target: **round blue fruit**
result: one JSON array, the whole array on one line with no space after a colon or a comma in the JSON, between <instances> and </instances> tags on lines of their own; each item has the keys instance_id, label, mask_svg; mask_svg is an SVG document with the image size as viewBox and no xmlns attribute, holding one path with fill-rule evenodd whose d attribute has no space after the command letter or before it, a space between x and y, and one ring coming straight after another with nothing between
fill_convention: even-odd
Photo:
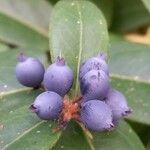
<instances>
[{"instance_id":1,"label":"round blue fruit","mask_svg":"<svg viewBox=\"0 0 150 150\"><path fill-rule=\"evenodd\" d=\"M54 92L50 91L46 91L46 92L41 93L35 100L33 104L30 106L30 110L35 113L37 114L37 116L43 120L54 120L58 118L61 111L62 111L63 105L63 98L61 96Z\"/></svg>"},{"instance_id":2,"label":"round blue fruit","mask_svg":"<svg viewBox=\"0 0 150 150\"><path fill-rule=\"evenodd\" d=\"M114 125L113 126L112 119L112 112L108 105L101 101L97 100L93 100L89 101L83 104L81 108L81 120L85 126L85 127L94 131L101 131L108 130L112 129Z\"/></svg>"},{"instance_id":3,"label":"round blue fruit","mask_svg":"<svg viewBox=\"0 0 150 150\"><path fill-rule=\"evenodd\" d=\"M88 72L92 70L102 70L108 75L109 75L109 71L107 63L106 65L104 54L100 53L97 57L94 57L90 58L83 63L80 68L79 78L82 79L83 76Z\"/></svg>"},{"instance_id":4,"label":"round blue fruit","mask_svg":"<svg viewBox=\"0 0 150 150\"><path fill-rule=\"evenodd\" d=\"M20 55L18 58L19 61L16 67L16 77L19 82L23 85L28 87L32 87L36 88L36 87L40 86L41 83L43 79L45 70L44 71L44 66L42 64L38 59L30 57L26 57L25 55L21 54Z\"/></svg>"},{"instance_id":5,"label":"round blue fruit","mask_svg":"<svg viewBox=\"0 0 150 150\"><path fill-rule=\"evenodd\" d=\"M65 60L62 58L58 57L56 61L57 62L49 66L45 73L44 78L44 85L47 90L56 92L57 93L63 97L66 95L66 94L70 89L73 83L73 73L71 69L70 69L68 65L65 64Z\"/></svg>"},{"instance_id":6,"label":"round blue fruit","mask_svg":"<svg viewBox=\"0 0 150 150\"><path fill-rule=\"evenodd\" d=\"M108 106L109 104L110 109L111 108L113 115L113 120L117 120L123 117L129 115L127 114L131 113L131 109L128 106L128 104L125 96L120 92L114 89L110 89L108 93L107 97L105 101Z\"/></svg>"},{"instance_id":7,"label":"round blue fruit","mask_svg":"<svg viewBox=\"0 0 150 150\"><path fill-rule=\"evenodd\" d=\"M108 77L105 73L104 71L100 70L92 70L88 72L87 72L81 80L80 83L80 87L83 98L84 97L83 101L85 102L89 100L94 99L102 100L106 97L110 86L109 82L109 78Z\"/></svg>"}]
</instances>

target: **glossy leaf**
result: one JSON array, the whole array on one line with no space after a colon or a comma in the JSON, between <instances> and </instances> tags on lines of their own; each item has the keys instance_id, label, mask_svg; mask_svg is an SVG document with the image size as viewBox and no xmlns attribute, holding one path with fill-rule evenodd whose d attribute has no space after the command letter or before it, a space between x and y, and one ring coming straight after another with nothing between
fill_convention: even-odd
<instances>
[{"instance_id":1,"label":"glossy leaf","mask_svg":"<svg viewBox=\"0 0 150 150\"><path fill-rule=\"evenodd\" d=\"M127 120L129 121L127 122L129 122L131 126L140 138L143 144L146 145L149 143L150 136L150 132L147 131L150 131L150 125L144 124L139 123Z\"/></svg>"},{"instance_id":2,"label":"glossy leaf","mask_svg":"<svg viewBox=\"0 0 150 150\"><path fill-rule=\"evenodd\" d=\"M149 25L150 21L150 14L145 7L141 1L142 0L129 0L123 1L119 0L115 0L114 7L114 17L112 25L112 29L118 31L124 32L132 30L134 30L139 27L146 25Z\"/></svg>"},{"instance_id":3,"label":"glossy leaf","mask_svg":"<svg viewBox=\"0 0 150 150\"><path fill-rule=\"evenodd\" d=\"M133 121L134 121L146 124L150 124L149 115L150 117L149 105L150 107L149 98L150 82L150 69L149 71L150 66L150 62L149 58L150 54L149 48L150 50L150 46L134 43L127 42L122 40L117 41L119 42L111 42L111 46L110 55L111 55L109 65L110 63L110 74L111 72L113 86L124 93L128 99L129 103L129 105L133 110L133 112L129 119Z\"/></svg>"},{"instance_id":4,"label":"glossy leaf","mask_svg":"<svg viewBox=\"0 0 150 150\"><path fill-rule=\"evenodd\" d=\"M94 3L95 3L96 6L100 8L103 13L106 19L108 27L110 27L112 21L113 11L113 1L111 0L88 0L86 1L90 1ZM49 2L53 3L51 4L56 4L56 2L60 1L58 0L49 0Z\"/></svg>"},{"instance_id":5,"label":"glossy leaf","mask_svg":"<svg viewBox=\"0 0 150 150\"><path fill-rule=\"evenodd\" d=\"M142 80L149 82L150 80L150 58L149 60L150 52L150 46L134 43L127 42L122 40L123 41L121 41L114 43L111 44L110 55L111 55L109 65L110 63L110 71L112 74L124 76L131 79L132 80Z\"/></svg>"},{"instance_id":6,"label":"glossy leaf","mask_svg":"<svg viewBox=\"0 0 150 150\"><path fill-rule=\"evenodd\" d=\"M52 150L63 150L61 149L70 150L91 150L90 146L87 141L82 129L81 128L79 125L80 124L74 123L70 123L66 130L63 133L61 137L54 147L53 148Z\"/></svg>"},{"instance_id":7,"label":"glossy leaf","mask_svg":"<svg viewBox=\"0 0 150 150\"><path fill-rule=\"evenodd\" d=\"M148 10L150 13L150 1L148 0L142 0L145 6Z\"/></svg>"},{"instance_id":8,"label":"glossy leaf","mask_svg":"<svg viewBox=\"0 0 150 150\"><path fill-rule=\"evenodd\" d=\"M39 0L21 0L23 1L17 0L0 0L0 40L10 43L14 45L41 47L45 49L49 48L48 47L48 30L49 16L51 8L50 4L44 0L43 1Z\"/></svg>"},{"instance_id":9,"label":"glossy leaf","mask_svg":"<svg viewBox=\"0 0 150 150\"><path fill-rule=\"evenodd\" d=\"M58 139L61 133L57 132L53 133L53 129L56 128L55 124L51 122L42 122L38 119L36 115L31 113L28 108L38 94L42 92L38 91L35 91L27 90L29 91L16 92L4 96L0 95L1 96L0 101L0 144L0 149L4 149L2 150L8 149L12 150L13 149L26 149L31 150L36 149L34 150L41 149L48 149L53 146Z\"/></svg>"},{"instance_id":10,"label":"glossy leaf","mask_svg":"<svg viewBox=\"0 0 150 150\"><path fill-rule=\"evenodd\" d=\"M121 123L120 121L119 127L118 127L113 131L106 133L95 133L93 134L94 140L93 138L93 143L95 147L95 150L111 150L109 149L116 150L143 150L145 149L143 145L138 137L132 129L126 122L122 121Z\"/></svg>"},{"instance_id":11,"label":"glossy leaf","mask_svg":"<svg viewBox=\"0 0 150 150\"><path fill-rule=\"evenodd\" d=\"M15 72L15 67L17 63L17 59L18 55L22 52L26 54L28 56L35 57L39 58L45 65L46 60L42 54L42 52L40 50L36 49L29 49L23 48L21 49L17 49L9 50L1 52L0 53L0 94L5 94L5 92L11 92L15 91L22 90L23 86L20 85L16 79ZM36 51L36 53L33 52Z\"/></svg>"},{"instance_id":12,"label":"glossy leaf","mask_svg":"<svg viewBox=\"0 0 150 150\"><path fill-rule=\"evenodd\" d=\"M97 7L98 6L100 8L104 15L106 19L108 27L110 27L111 23L112 23L113 13L114 1L112 0L90 0L95 3Z\"/></svg>"},{"instance_id":13,"label":"glossy leaf","mask_svg":"<svg viewBox=\"0 0 150 150\"><path fill-rule=\"evenodd\" d=\"M100 50L105 52L106 53L107 53L108 47L108 36L106 22L101 12L95 5L88 1L81 1L72 0L68 1L62 1L58 2L54 8L51 18L50 29L50 36L49 34L50 42L50 48L52 56L53 61L55 60L57 56L62 55L73 70L75 75L75 79L74 86L75 91L74 94L77 95L79 90L79 86L78 79L79 69L80 65L85 59L97 54L101 51Z\"/></svg>"},{"instance_id":14,"label":"glossy leaf","mask_svg":"<svg viewBox=\"0 0 150 150\"><path fill-rule=\"evenodd\" d=\"M59 132L53 132L53 130L57 127L55 123L53 122L46 122L39 120L37 116L29 111L29 107L33 102L36 96L37 96L44 91L39 91L28 89L30 88L25 88L18 83L15 77L15 66L17 62L17 57L19 53L24 52L27 56L36 57L40 59L45 65L46 63L46 57L42 54L40 50L36 49L36 54L34 53L35 49L26 49L22 48L21 50L19 49L8 50L1 52L0 53L0 109L0 149L29 149L27 150L34 149L48 149L52 147L57 141L58 140L61 133Z\"/></svg>"},{"instance_id":15,"label":"glossy leaf","mask_svg":"<svg viewBox=\"0 0 150 150\"><path fill-rule=\"evenodd\" d=\"M77 124L73 124L67 128L64 132L62 136L56 145L52 150L59 150L63 149L68 150L108 150L112 149L119 150L136 150L136 149L140 150L144 150L144 147L138 137L132 129L125 121L121 121L119 125L114 131L108 132L92 132L93 138L91 142L92 145L93 144L92 148L86 140L85 136Z\"/></svg>"}]
</instances>

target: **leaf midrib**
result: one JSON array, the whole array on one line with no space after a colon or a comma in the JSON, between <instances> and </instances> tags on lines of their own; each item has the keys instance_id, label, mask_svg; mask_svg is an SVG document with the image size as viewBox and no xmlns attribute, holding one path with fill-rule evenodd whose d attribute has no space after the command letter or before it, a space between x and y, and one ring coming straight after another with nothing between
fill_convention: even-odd
<instances>
[{"instance_id":1,"label":"leaf midrib","mask_svg":"<svg viewBox=\"0 0 150 150\"><path fill-rule=\"evenodd\" d=\"M79 76L79 72L81 60L83 48L82 42L83 40L83 25L82 18L82 14L80 10L80 8L78 2L79 1L76 1L77 9L79 17L79 21L78 19L80 27L79 30L80 35L79 36L79 54L78 58L77 71L76 70L77 73L75 85L75 96L79 95L78 94L79 80L78 82Z\"/></svg>"},{"instance_id":2,"label":"leaf midrib","mask_svg":"<svg viewBox=\"0 0 150 150\"><path fill-rule=\"evenodd\" d=\"M112 78L115 78L123 80L135 81L134 82L148 84L149 85L150 84L150 80L134 79L136 78L132 76L123 75L119 74L110 74L111 79Z\"/></svg>"},{"instance_id":3,"label":"leaf midrib","mask_svg":"<svg viewBox=\"0 0 150 150\"><path fill-rule=\"evenodd\" d=\"M22 92L29 91L33 90L30 88L20 88L22 89L17 89L9 91L4 92L0 92L0 97L6 96L17 93ZM0 100L1 100L1 99L0 98Z\"/></svg>"}]
</instances>

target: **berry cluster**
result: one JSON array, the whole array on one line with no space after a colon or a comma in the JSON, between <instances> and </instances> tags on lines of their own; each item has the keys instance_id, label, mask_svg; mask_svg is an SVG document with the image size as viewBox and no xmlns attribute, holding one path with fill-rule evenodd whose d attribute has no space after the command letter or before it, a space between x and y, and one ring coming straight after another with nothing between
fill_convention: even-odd
<instances>
[{"instance_id":1,"label":"berry cluster","mask_svg":"<svg viewBox=\"0 0 150 150\"><path fill-rule=\"evenodd\" d=\"M68 100L66 95L70 90L74 80L73 73L69 66L65 62L64 58L58 57L55 63L51 64L45 72L45 70L42 64L39 60L34 58L28 57L22 54L18 58L19 62L16 67L16 76L19 82L24 86L36 88L40 87L40 86L43 81L44 88L46 91L42 93L35 99L34 103L30 106L30 110L35 113L36 113L38 117L44 120L57 120L59 124L59 128L64 128L71 119L78 121L83 123L86 128L96 131L100 131L109 130L113 128L118 122L121 118L128 115L132 111L128 107L127 101L123 94L116 90L111 88L109 81L109 71L108 66L106 62L106 58L104 54L100 53L98 56L90 58L81 65L80 70L79 77L81 93L81 97L75 97L73 101Z\"/></svg>"},{"instance_id":2,"label":"berry cluster","mask_svg":"<svg viewBox=\"0 0 150 150\"><path fill-rule=\"evenodd\" d=\"M127 101L124 95L118 91L112 88L109 82L109 71L108 66L106 62L106 58L105 54L101 53L97 56L91 58L84 62L80 68L80 87L82 96L81 105L81 110L80 115L81 113L81 119L84 125L88 128L97 131L110 130L115 126L113 125L117 125L119 120L123 117L128 115L131 111L131 110L128 106Z\"/></svg>"}]
</instances>

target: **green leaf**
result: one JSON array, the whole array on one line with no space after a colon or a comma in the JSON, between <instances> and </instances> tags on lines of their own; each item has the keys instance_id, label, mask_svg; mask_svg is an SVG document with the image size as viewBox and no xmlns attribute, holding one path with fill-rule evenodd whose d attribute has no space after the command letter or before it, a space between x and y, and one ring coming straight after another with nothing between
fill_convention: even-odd
<instances>
[{"instance_id":1,"label":"green leaf","mask_svg":"<svg viewBox=\"0 0 150 150\"><path fill-rule=\"evenodd\" d=\"M25 52L25 55L39 58L46 65L46 58L39 49L36 49L36 54L34 49L28 49L22 48L21 50L19 49L7 50L0 53L0 144L0 149L8 149L12 150L19 149L26 149L31 150L36 149L43 149L47 150L52 147L56 143L59 138L62 132L52 132L58 126L53 122L46 122L39 120L37 116L29 111L29 107L33 102L35 98L43 91L38 90L33 90L29 88L25 88L18 83L15 76L15 66L17 62L17 57L21 52Z\"/></svg>"},{"instance_id":2,"label":"green leaf","mask_svg":"<svg viewBox=\"0 0 150 150\"><path fill-rule=\"evenodd\" d=\"M24 53L28 56L31 56L39 58L45 65L46 61L44 57L44 56L40 50L36 49L31 49L21 48L23 49L18 49L8 50L1 52L0 53L0 94L4 94L8 92L10 93L10 92L22 90L23 86L20 85L16 79L15 72L15 67L17 63L17 57L20 53ZM33 52L36 51L36 53Z\"/></svg>"},{"instance_id":3,"label":"green leaf","mask_svg":"<svg viewBox=\"0 0 150 150\"><path fill-rule=\"evenodd\" d=\"M94 136L93 143L95 147L95 150L111 150L109 149L116 150L145 150L144 146L143 145L140 140L136 134L132 129L126 122L122 121L121 121L118 127L113 131L105 133L94 133L93 136Z\"/></svg>"},{"instance_id":4,"label":"green leaf","mask_svg":"<svg viewBox=\"0 0 150 150\"><path fill-rule=\"evenodd\" d=\"M142 0L142 2L143 2L145 6L148 10L150 13L150 1L148 0Z\"/></svg>"},{"instance_id":5,"label":"green leaf","mask_svg":"<svg viewBox=\"0 0 150 150\"><path fill-rule=\"evenodd\" d=\"M132 30L134 30L139 27L146 25L149 25L150 21L150 14L145 7L141 1L142 0L129 0L123 1L119 0L115 0L114 7L115 5L114 12L114 17L112 25L112 29L115 30L119 31L124 32Z\"/></svg>"},{"instance_id":6,"label":"green leaf","mask_svg":"<svg viewBox=\"0 0 150 150\"><path fill-rule=\"evenodd\" d=\"M0 40L16 45L23 46L28 46L41 47L45 49L49 48L48 47L48 33L49 13L51 6L49 3L44 0L43 1L39 0L21 0L23 1L17 0L0 0L0 21L1 19L0 28Z\"/></svg>"},{"instance_id":7,"label":"green leaf","mask_svg":"<svg viewBox=\"0 0 150 150\"><path fill-rule=\"evenodd\" d=\"M12 150L19 149L37 150L38 149L48 149L53 146L58 139L60 135L59 131L54 133L52 129L56 128L55 124L51 122L44 122L39 120L35 114L32 114L28 109L30 105L34 100L36 96L41 92L39 91L35 91L27 90L29 91L17 92L12 94L8 94L4 96L1 96L0 101L0 144L0 149L4 149L2 150L8 149Z\"/></svg>"},{"instance_id":8,"label":"green leaf","mask_svg":"<svg viewBox=\"0 0 150 150\"><path fill-rule=\"evenodd\" d=\"M86 59L93 56L93 55L97 55L100 51L100 50L105 52L106 53L107 53L108 47L108 36L106 22L101 12L95 5L88 1L81 1L72 0L68 1L62 1L58 2L54 8L51 18L50 29L50 48L53 62L55 60L57 56L62 55L66 60L70 67L73 69L75 77L74 88L75 90L74 95L77 95L79 91L79 87L78 78L80 64Z\"/></svg>"},{"instance_id":9,"label":"green leaf","mask_svg":"<svg viewBox=\"0 0 150 150\"><path fill-rule=\"evenodd\" d=\"M110 27L111 23L112 23L113 11L113 7L114 1L112 0L90 0L92 1L100 8L104 15L106 19L108 27Z\"/></svg>"},{"instance_id":10,"label":"green leaf","mask_svg":"<svg viewBox=\"0 0 150 150\"><path fill-rule=\"evenodd\" d=\"M74 123L76 122L72 123L72 121L67 128L63 133L61 137L54 147L53 148L52 150L63 150L61 149L68 150L91 150L90 146L89 145L83 132L83 131L79 125L80 124Z\"/></svg>"},{"instance_id":11,"label":"green leaf","mask_svg":"<svg viewBox=\"0 0 150 150\"><path fill-rule=\"evenodd\" d=\"M133 112L129 118L130 120L146 124L150 124L150 118L149 120L150 112L149 108L150 104L149 100L150 94L149 96L150 84L150 69L149 71L150 65L150 58L149 60L150 53L149 48L150 50L150 46L140 44L132 43L127 42L122 40L122 41L117 42L113 42L111 45L111 49L110 53L111 57L109 64L110 64L110 71L112 78L112 82L113 86L124 93L128 99L129 105L133 110Z\"/></svg>"},{"instance_id":12,"label":"green leaf","mask_svg":"<svg viewBox=\"0 0 150 150\"><path fill-rule=\"evenodd\" d=\"M108 27L110 27L111 23L112 23L113 11L113 1L111 0L88 0L86 1L90 1L94 3L95 3L96 6L100 8L104 15L106 19ZM48 1L54 4L58 1L60 0L50 0Z\"/></svg>"},{"instance_id":13,"label":"green leaf","mask_svg":"<svg viewBox=\"0 0 150 150\"><path fill-rule=\"evenodd\" d=\"M136 134L132 129L125 121L121 121L118 128L117 126L114 130L115 131L107 132L92 132L93 138L91 142L91 144L93 144L92 148L87 141L87 140L83 132L78 124L72 124L63 132L62 136L56 144L54 148L51 150L59 150L63 149L68 150L111 150L109 149L118 150L144 150L144 147L140 140Z\"/></svg>"},{"instance_id":14,"label":"green leaf","mask_svg":"<svg viewBox=\"0 0 150 150\"><path fill-rule=\"evenodd\" d=\"M1 52L5 51L9 49L8 46L2 43L0 43L0 52Z\"/></svg>"},{"instance_id":15,"label":"green leaf","mask_svg":"<svg viewBox=\"0 0 150 150\"><path fill-rule=\"evenodd\" d=\"M129 122L131 126L138 135L139 136L141 140L144 145L148 145L150 137L150 132L147 131L150 131L150 125L144 124L139 123L127 120L129 121L127 122Z\"/></svg>"},{"instance_id":16,"label":"green leaf","mask_svg":"<svg viewBox=\"0 0 150 150\"><path fill-rule=\"evenodd\" d=\"M149 45L145 45L123 41L118 41L120 42L112 43L110 53L111 56L109 64L110 64L110 72L113 74L124 76L127 76L127 78L130 78L134 80L140 80L148 82L150 81L150 58L149 60L150 52L150 47Z\"/></svg>"}]
</instances>

